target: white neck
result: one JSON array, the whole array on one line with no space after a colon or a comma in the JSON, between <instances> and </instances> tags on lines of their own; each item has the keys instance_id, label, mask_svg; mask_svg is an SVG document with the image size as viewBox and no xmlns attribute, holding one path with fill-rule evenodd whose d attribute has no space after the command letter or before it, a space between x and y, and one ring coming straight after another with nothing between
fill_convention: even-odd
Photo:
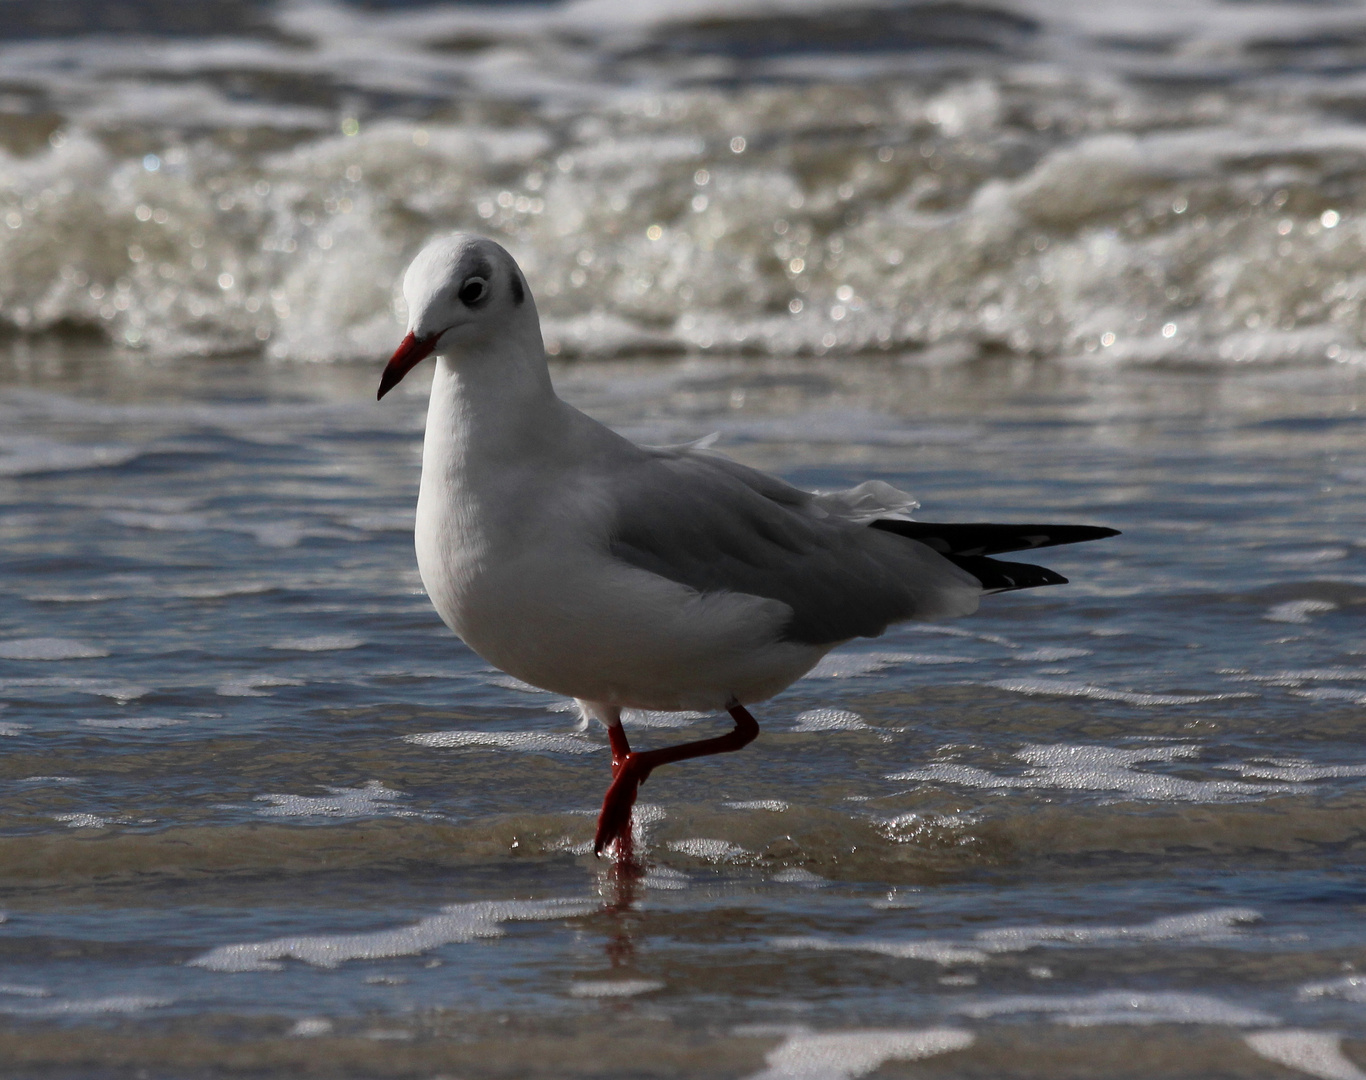
<instances>
[{"instance_id":1,"label":"white neck","mask_svg":"<svg viewBox=\"0 0 1366 1080\"><path fill-rule=\"evenodd\" d=\"M424 468L455 465L447 455L478 460L513 462L535 452L554 436L555 419L562 406L551 383L535 315L500 334L496 348L490 339L472 341L437 358L429 408L424 449ZM433 453L448 460L438 463Z\"/></svg>"}]
</instances>

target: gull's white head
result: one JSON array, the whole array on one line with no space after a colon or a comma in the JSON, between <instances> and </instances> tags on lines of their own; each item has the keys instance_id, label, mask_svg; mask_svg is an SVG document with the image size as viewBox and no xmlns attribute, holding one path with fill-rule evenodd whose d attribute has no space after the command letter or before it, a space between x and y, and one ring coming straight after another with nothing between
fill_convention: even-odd
<instances>
[{"instance_id":1,"label":"gull's white head","mask_svg":"<svg viewBox=\"0 0 1366 1080\"><path fill-rule=\"evenodd\" d=\"M381 398L427 355L468 347L525 319L536 320L535 311L525 279L512 256L496 242L476 235L456 234L435 240L420 252L404 274L403 293L409 311L408 332L384 370L377 397Z\"/></svg>"}]
</instances>

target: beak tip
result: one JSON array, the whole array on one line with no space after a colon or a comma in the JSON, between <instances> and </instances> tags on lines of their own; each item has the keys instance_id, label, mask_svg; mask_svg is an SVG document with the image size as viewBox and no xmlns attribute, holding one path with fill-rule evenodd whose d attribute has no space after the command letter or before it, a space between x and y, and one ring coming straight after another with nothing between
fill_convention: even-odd
<instances>
[{"instance_id":1,"label":"beak tip","mask_svg":"<svg viewBox=\"0 0 1366 1080\"><path fill-rule=\"evenodd\" d=\"M381 400L404 376L413 366L432 353L436 343L436 336L418 340L413 333L409 331L383 371L376 399Z\"/></svg>"}]
</instances>

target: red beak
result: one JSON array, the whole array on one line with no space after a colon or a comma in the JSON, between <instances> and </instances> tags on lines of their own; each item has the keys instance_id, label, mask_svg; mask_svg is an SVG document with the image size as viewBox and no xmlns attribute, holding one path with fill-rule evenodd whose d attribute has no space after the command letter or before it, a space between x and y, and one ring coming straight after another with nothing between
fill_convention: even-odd
<instances>
[{"instance_id":1,"label":"red beak","mask_svg":"<svg viewBox=\"0 0 1366 1080\"><path fill-rule=\"evenodd\" d=\"M404 338L383 371L376 399L381 399L416 365L434 351L439 335L419 340L411 331Z\"/></svg>"}]
</instances>

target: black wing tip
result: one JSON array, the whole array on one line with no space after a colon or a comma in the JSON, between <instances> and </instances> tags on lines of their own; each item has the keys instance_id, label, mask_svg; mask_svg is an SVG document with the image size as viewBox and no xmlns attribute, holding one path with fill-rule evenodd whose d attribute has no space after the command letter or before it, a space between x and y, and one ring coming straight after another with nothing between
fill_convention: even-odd
<instances>
[{"instance_id":1,"label":"black wing tip","mask_svg":"<svg viewBox=\"0 0 1366 1080\"><path fill-rule=\"evenodd\" d=\"M1091 541L1120 535L1119 530L1101 526L1062 524L937 523L894 519L877 519L869 526L921 542L942 555L989 556L1003 553Z\"/></svg>"},{"instance_id":2,"label":"black wing tip","mask_svg":"<svg viewBox=\"0 0 1366 1080\"><path fill-rule=\"evenodd\" d=\"M1069 579L1054 570L1033 564L1017 563L982 556L949 554L944 557L979 580L985 593L1013 591L1052 585L1069 584Z\"/></svg>"}]
</instances>

